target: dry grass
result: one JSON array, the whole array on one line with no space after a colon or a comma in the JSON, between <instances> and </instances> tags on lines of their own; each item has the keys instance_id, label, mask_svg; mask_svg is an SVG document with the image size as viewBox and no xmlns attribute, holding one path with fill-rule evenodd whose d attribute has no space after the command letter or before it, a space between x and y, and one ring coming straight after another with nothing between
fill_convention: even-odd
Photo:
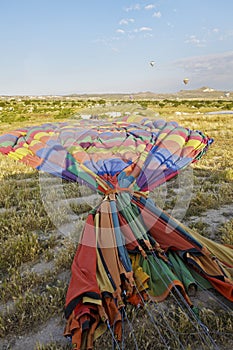
<instances>
[{"instance_id":1,"label":"dry grass","mask_svg":"<svg viewBox=\"0 0 233 350\"><path fill-rule=\"evenodd\" d=\"M1 301L3 310L0 314L0 337L9 339L14 335L24 335L30 333L54 315L62 316L68 280L60 280L61 271L69 271L75 251L75 243L59 233L45 210L41 197L38 173L32 169L1 155L0 160L0 276L1 282L0 287ZM218 108L219 110L229 108L229 102L220 101L208 103L203 101L160 102L140 102L143 106L148 107L170 120L175 120L186 127L202 130L216 140L205 157L193 166L194 170L194 181L193 196L189 207L186 213L185 219L195 216L212 208L218 209L222 206L233 202L233 148L231 144L233 133L232 115L206 115L201 113ZM5 132L28 124L32 125L63 120L71 117L84 107L96 105L96 101L78 101L26 100L20 100L4 101L5 111L0 122L0 132ZM182 310L174 309L170 303L163 313L155 307L152 314L159 320L160 330L167 341L172 341L175 349L179 349L179 344L165 326L161 317L168 311L171 322L171 326L185 345L185 349L198 348L198 337L194 335L189 321ZM135 318L135 311L128 309L129 316L132 320L140 349L154 349L155 343L158 350L166 348L151 325L151 319L146 311L140 310ZM212 331L216 333L216 340L219 344L228 342L228 334L232 334L233 329L232 322L227 313L220 311L216 314L213 310L203 308L200 317ZM226 217L226 222L217 229L216 236L222 243L233 244L233 233L232 220ZM82 193L77 185L63 182L64 191L66 198L79 197ZM51 350L70 349L69 345L63 345L55 341L47 344L35 344L35 350ZM165 209L171 209L175 203L171 199L171 195L175 193L175 181L168 186L168 194L166 198ZM103 349L112 348L110 335L106 335L97 341L97 349ZM75 214L85 213L91 208L86 202L82 205L72 204L72 209ZM54 262L51 269L33 272L33 267L40 263L45 264L50 261ZM133 332L126 326L129 335L126 341L125 349L130 349L134 347ZM206 224L201 221L193 226L204 235L206 231ZM209 343L206 348L211 348ZM14 108L13 112L10 107Z\"/></svg>"}]
</instances>

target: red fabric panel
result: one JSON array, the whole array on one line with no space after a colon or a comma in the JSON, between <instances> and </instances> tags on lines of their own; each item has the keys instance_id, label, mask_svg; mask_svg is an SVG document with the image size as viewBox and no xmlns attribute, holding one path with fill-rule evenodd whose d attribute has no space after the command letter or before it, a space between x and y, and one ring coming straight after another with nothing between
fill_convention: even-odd
<instances>
[{"instance_id":1,"label":"red fabric panel","mask_svg":"<svg viewBox=\"0 0 233 350\"><path fill-rule=\"evenodd\" d=\"M233 285L231 281L227 282L228 281L223 281L216 278L205 275L204 277L212 284L215 289L229 300L233 302Z\"/></svg>"},{"instance_id":2,"label":"red fabric panel","mask_svg":"<svg viewBox=\"0 0 233 350\"><path fill-rule=\"evenodd\" d=\"M139 202L135 202L141 210L141 214L143 218L145 224L152 236L156 241L156 242L160 244L161 248L165 250L165 251L169 249L176 250L187 250L195 248L201 251L199 246L195 246L193 242L190 242L176 230L172 228L168 224L146 208Z\"/></svg>"},{"instance_id":3,"label":"red fabric panel","mask_svg":"<svg viewBox=\"0 0 233 350\"><path fill-rule=\"evenodd\" d=\"M82 240L79 245L72 264L71 273L72 273L66 297L66 306L75 298L80 296L86 292L94 292L100 294L97 282L96 275L97 254L96 249L96 238L94 224L93 219L93 215L89 214L84 228Z\"/></svg>"}]
</instances>

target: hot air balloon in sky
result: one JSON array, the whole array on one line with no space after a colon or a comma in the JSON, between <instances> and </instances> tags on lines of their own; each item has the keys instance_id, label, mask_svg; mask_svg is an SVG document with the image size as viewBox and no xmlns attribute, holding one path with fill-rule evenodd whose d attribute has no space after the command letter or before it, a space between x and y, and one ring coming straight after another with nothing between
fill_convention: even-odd
<instances>
[{"instance_id":1,"label":"hot air balloon in sky","mask_svg":"<svg viewBox=\"0 0 233 350\"><path fill-rule=\"evenodd\" d=\"M184 78L183 81L184 84L187 85L189 81L189 78Z\"/></svg>"},{"instance_id":2,"label":"hot air balloon in sky","mask_svg":"<svg viewBox=\"0 0 233 350\"><path fill-rule=\"evenodd\" d=\"M25 127L6 133L0 137L0 152L44 172L66 180L84 184L101 195L100 203L89 212L71 268L71 277L66 297L65 308L66 325L65 336L72 338L73 349L92 349L94 340L109 328L116 343L122 341L124 320L122 311L127 303L137 307L151 300L158 302L165 300L175 288L192 315L194 307L189 295L190 287L195 288L204 281L208 286L215 289L229 300L233 301L233 279L229 272L233 265L233 248L215 243L184 226L161 209L150 199L149 194L153 189L175 177L185 168L202 157L214 141L200 131L185 128L173 122L137 115L129 115L121 118L108 121L78 120L60 123L50 123L37 126Z\"/></svg>"},{"instance_id":3,"label":"hot air balloon in sky","mask_svg":"<svg viewBox=\"0 0 233 350\"><path fill-rule=\"evenodd\" d=\"M149 63L151 67L154 67L155 63L155 61L151 60L153 61L149 61L151 62Z\"/></svg>"}]
</instances>

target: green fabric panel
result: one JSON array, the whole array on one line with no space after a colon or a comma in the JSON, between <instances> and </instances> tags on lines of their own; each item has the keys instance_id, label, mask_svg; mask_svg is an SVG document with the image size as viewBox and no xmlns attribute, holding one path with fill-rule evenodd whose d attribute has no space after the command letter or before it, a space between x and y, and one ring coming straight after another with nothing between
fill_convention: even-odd
<instances>
[{"instance_id":1,"label":"green fabric panel","mask_svg":"<svg viewBox=\"0 0 233 350\"><path fill-rule=\"evenodd\" d=\"M12 139L11 141L7 141L1 142L1 148L9 146L11 146L13 147Z\"/></svg>"},{"instance_id":2,"label":"green fabric panel","mask_svg":"<svg viewBox=\"0 0 233 350\"><path fill-rule=\"evenodd\" d=\"M207 289L212 288L212 286L208 280L204 278L194 270L186 264L185 264L183 260L179 255L174 252L168 251L167 255L173 266L174 270L174 272L182 282L184 285L186 290L188 290L189 285L193 283L195 283L198 289Z\"/></svg>"},{"instance_id":3,"label":"green fabric panel","mask_svg":"<svg viewBox=\"0 0 233 350\"><path fill-rule=\"evenodd\" d=\"M149 289L149 294L156 297L161 296L165 293L168 288L169 284L170 286L174 280L177 280L177 278L173 273L167 264L161 259L155 259L152 255L148 255L146 260L141 255L139 263L140 265L146 273L150 276L150 280L148 281Z\"/></svg>"},{"instance_id":4,"label":"green fabric panel","mask_svg":"<svg viewBox=\"0 0 233 350\"><path fill-rule=\"evenodd\" d=\"M140 215L137 213L135 216L135 210L134 206L136 206L131 202L131 198L128 192L125 193L123 192L117 195L117 207L126 220L130 227L133 232L136 239L145 239L145 236L146 230L142 224L141 220L140 219Z\"/></svg>"},{"instance_id":5,"label":"green fabric panel","mask_svg":"<svg viewBox=\"0 0 233 350\"><path fill-rule=\"evenodd\" d=\"M196 284L196 282L194 278L187 267L182 259L177 253L170 251L166 253L168 257L173 266L173 270L175 274L178 278L183 284L186 290L188 290L188 288L190 285L191 284Z\"/></svg>"},{"instance_id":6,"label":"green fabric panel","mask_svg":"<svg viewBox=\"0 0 233 350\"><path fill-rule=\"evenodd\" d=\"M201 275L194 270L190 268L190 272L195 280L198 288L198 290L208 289L213 288L213 287L209 281L201 276Z\"/></svg>"},{"instance_id":7,"label":"green fabric panel","mask_svg":"<svg viewBox=\"0 0 233 350\"><path fill-rule=\"evenodd\" d=\"M97 184L95 178L94 178L79 167L79 164L74 164L70 166L66 169L75 175L82 179L87 183L88 183L94 187L95 189L97 186Z\"/></svg>"}]
</instances>

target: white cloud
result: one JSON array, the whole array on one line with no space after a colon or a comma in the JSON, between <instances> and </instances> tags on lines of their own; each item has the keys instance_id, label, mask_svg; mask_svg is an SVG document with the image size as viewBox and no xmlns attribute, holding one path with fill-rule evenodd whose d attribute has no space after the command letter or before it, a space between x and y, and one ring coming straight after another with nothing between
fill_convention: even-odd
<instances>
[{"instance_id":1,"label":"white cloud","mask_svg":"<svg viewBox=\"0 0 233 350\"><path fill-rule=\"evenodd\" d=\"M219 33L219 28L214 28L213 31L213 33Z\"/></svg>"},{"instance_id":2,"label":"white cloud","mask_svg":"<svg viewBox=\"0 0 233 350\"><path fill-rule=\"evenodd\" d=\"M125 34L125 31L122 29L117 29L116 32L121 34Z\"/></svg>"},{"instance_id":3,"label":"white cloud","mask_svg":"<svg viewBox=\"0 0 233 350\"><path fill-rule=\"evenodd\" d=\"M149 4L144 7L146 11L147 10L150 10L156 7L155 6L154 4Z\"/></svg>"},{"instance_id":4,"label":"white cloud","mask_svg":"<svg viewBox=\"0 0 233 350\"><path fill-rule=\"evenodd\" d=\"M143 26L144 27L139 28L140 33L141 32L148 31L152 31L152 28Z\"/></svg>"},{"instance_id":5,"label":"white cloud","mask_svg":"<svg viewBox=\"0 0 233 350\"><path fill-rule=\"evenodd\" d=\"M153 13L153 17L160 18L162 15L160 11L155 12Z\"/></svg>"},{"instance_id":6,"label":"white cloud","mask_svg":"<svg viewBox=\"0 0 233 350\"><path fill-rule=\"evenodd\" d=\"M123 18L125 19L121 19L119 23L119 25L128 25L129 23L133 23L135 20L132 18Z\"/></svg>"},{"instance_id":7,"label":"white cloud","mask_svg":"<svg viewBox=\"0 0 233 350\"><path fill-rule=\"evenodd\" d=\"M192 44L199 47L203 47L205 43L205 40L204 39L200 39L195 36L197 35L192 35L188 37L189 38L185 40L185 43L190 44Z\"/></svg>"},{"instance_id":8,"label":"white cloud","mask_svg":"<svg viewBox=\"0 0 233 350\"><path fill-rule=\"evenodd\" d=\"M233 75L233 51L223 53L219 54L215 54L203 56L199 56L186 58L175 62L176 66L185 70L185 71L195 75L206 76L212 75L219 76L232 79Z\"/></svg>"},{"instance_id":9,"label":"white cloud","mask_svg":"<svg viewBox=\"0 0 233 350\"><path fill-rule=\"evenodd\" d=\"M152 28L148 27L142 27L138 28L135 28L133 31L133 33L138 33L136 34L144 37L144 38L153 37L152 30ZM137 36L133 35L135 36L131 36L131 38L135 38Z\"/></svg>"},{"instance_id":10,"label":"white cloud","mask_svg":"<svg viewBox=\"0 0 233 350\"><path fill-rule=\"evenodd\" d=\"M133 5L129 7L125 8L126 13L127 12L135 10L140 10L141 8L140 4L137 4Z\"/></svg>"}]
</instances>

